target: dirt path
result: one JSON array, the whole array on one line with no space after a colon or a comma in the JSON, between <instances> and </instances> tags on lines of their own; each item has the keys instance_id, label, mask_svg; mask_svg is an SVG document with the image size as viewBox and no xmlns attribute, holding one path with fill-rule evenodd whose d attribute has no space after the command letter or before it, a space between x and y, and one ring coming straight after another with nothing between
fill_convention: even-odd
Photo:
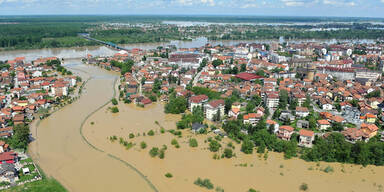
<instances>
[{"instance_id":1,"label":"dirt path","mask_svg":"<svg viewBox=\"0 0 384 192\"><path fill-rule=\"evenodd\" d=\"M55 178L61 183L70 191L142 191L154 191L154 186L147 180L130 166L109 154L95 148L85 140L86 138L81 135L81 127L84 121L94 112L109 102L114 93L113 85L118 76L95 67L88 66L82 65L72 65L71 69L76 75L80 75L83 80L90 79L87 83L80 99L74 103L56 112L46 119L39 122L34 122L31 126L31 130L33 137L37 139L30 144L29 153L37 164L42 168L47 175Z\"/></svg>"}]
</instances>

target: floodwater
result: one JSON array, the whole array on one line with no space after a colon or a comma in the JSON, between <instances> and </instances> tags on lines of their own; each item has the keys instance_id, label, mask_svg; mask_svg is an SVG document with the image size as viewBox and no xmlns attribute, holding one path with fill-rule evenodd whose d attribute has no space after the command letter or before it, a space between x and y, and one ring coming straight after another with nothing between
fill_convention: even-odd
<instances>
[{"instance_id":1,"label":"floodwater","mask_svg":"<svg viewBox=\"0 0 384 192\"><path fill-rule=\"evenodd\" d=\"M91 77L86 86L80 99L74 103L63 108L42 121L38 126L35 121L31 128L32 136L36 139L30 144L29 153L33 159L43 170L47 175L55 178L70 191L77 191L81 192L90 191L97 191L101 192L110 191L151 191L150 186L136 173L119 161L112 158L106 153L95 149L83 139L80 129L81 124L89 114L105 103L110 100L113 95L113 84L118 75L108 72L96 67L82 65L80 60L74 61L67 61L69 64L73 62L70 69L77 75L80 75L85 80Z\"/></svg>"},{"instance_id":2,"label":"floodwater","mask_svg":"<svg viewBox=\"0 0 384 192\"><path fill-rule=\"evenodd\" d=\"M194 135L187 130L183 131L183 137L179 138L169 133L160 133L160 125L168 130L175 129L175 123L181 116L164 114L162 104L155 104L143 109L130 104L119 103L119 113L113 114L108 111L108 105L99 111L85 122L84 133L89 141L97 147L114 155L138 169L148 178L159 191L170 192L185 192L208 191L193 184L198 177L210 179L213 184L220 187L229 192L242 192L252 188L265 192L274 191L299 191L299 186L303 183L308 184L309 191L317 192L332 191L347 192L356 191L378 191L383 190L384 182L384 167L368 166L364 168L360 166L336 163L321 163L306 162L297 158L285 160L282 153L269 152L267 160L257 154L247 155L240 151L240 145L235 144L236 157L228 159L213 160L213 153L208 150L208 143L204 142L209 136L213 137L213 134L205 135ZM162 148L163 144L168 146L163 159L149 157L149 150L153 147ZM119 140L112 142L107 138L111 136L121 137L125 140L136 144L129 150L119 144ZM199 145L196 149L189 147L188 141L191 137L196 138ZM334 167L334 172L326 173L320 170L329 166ZM177 139L180 145L178 149L171 145L172 138ZM150 130L155 130L155 136L142 135ZM225 137L221 143L224 148L230 140ZM147 149L141 149L139 145L143 141L147 143ZM172 174L174 178L168 178L164 176L168 172ZM134 134L135 138L129 139L130 132ZM159 125L154 122L158 121Z\"/></svg>"},{"instance_id":3,"label":"floodwater","mask_svg":"<svg viewBox=\"0 0 384 192\"><path fill-rule=\"evenodd\" d=\"M116 53L118 51L102 46L86 46L82 47L62 48L46 48L42 49L20 50L4 51L0 51L0 61L11 60L17 57L26 57L26 60L30 61L42 57L51 57L55 56L61 58L84 58L88 54L95 56L110 56ZM230 46L235 45L241 43L269 43L274 40L228 40L216 41L209 40L205 37L199 37L189 41L180 41L176 40L168 42L156 43L146 43L126 44L120 46L129 49L137 48L144 49L154 49L160 46L174 45L178 48L195 48L203 46L208 43L215 45L221 45ZM286 41L291 43L308 42L320 42L329 44L333 44L339 42L369 43L373 43L376 41L367 39L357 40L338 40L334 39L328 40L324 40L308 39L298 40L288 40ZM274 41L279 41L277 39Z\"/></svg>"}]
</instances>

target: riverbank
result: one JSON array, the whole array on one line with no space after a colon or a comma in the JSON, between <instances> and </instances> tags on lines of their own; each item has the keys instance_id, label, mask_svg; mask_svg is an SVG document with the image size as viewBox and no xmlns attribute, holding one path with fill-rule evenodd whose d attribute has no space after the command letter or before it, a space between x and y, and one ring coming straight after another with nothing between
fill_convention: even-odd
<instances>
[{"instance_id":1,"label":"riverbank","mask_svg":"<svg viewBox=\"0 0 384 192\"><path fill-rule=\"evenodd\" d=\"M257 154L246 155L240 151L240 145L224 137L220 142L223 148L216 154L222 154L228 143L232 142L235 147L234 151L237 156L230 159L224 158L217 160L213 159L214 153L209 151L208 137L214 137L213 132L206 135L194 135L188 130L183 130L181 138L168 132L161 133L161 126L167 130L176 129L175 122L179 120L181 116L165 114L163 110L163 105L155 103L145 108L140 108L132 104L124 104L120 102L118 106L120 113L113 114L107 110L113 105L107 105L88 119L84 126L84 135L93 145L133 165L145 175L161 191L205 191L193 183L198 177L210 179L214 185L222 188L226 191L247 191L250 187L262 191L299 191L299 186L306 182L310 191L377 191L382 190L384 184L381 178L384 176L384 167L350 165L337 163L316 162L306 162L297 158L286 160L281 153L269 152L266 156ZM152 147L157 147L161 149L164 145L168 146L163 159L150 157L149 152ZM119 144L119 139L113 142L108 138L112 136L121 137L126 141L131 143L131 149ZM195 138L198 142L198 148L189 147L189 138ZM179 148L174 147L170 142L174 139L178 140ZM145 150L141 148L141 142L145 142L147 146ZM155 132L154 136L147 135L151 129ZM165 177L165 173L170 173L174 176L170 178ZM132 132L135 138L128 138ZM334 171L329 171L330 167Z\"/></svg>"}]
</instances>

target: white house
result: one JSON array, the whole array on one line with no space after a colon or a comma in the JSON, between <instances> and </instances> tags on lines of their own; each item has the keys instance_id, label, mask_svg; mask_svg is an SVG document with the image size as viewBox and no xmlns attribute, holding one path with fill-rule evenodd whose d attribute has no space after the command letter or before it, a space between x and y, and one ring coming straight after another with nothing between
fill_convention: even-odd
<instances>
[{"instance_id":1,"label":"white house","mask_svg":"<svg viewBox=\"0 0 384 192\"><path fill-rule=\"evenodd\" d=\"M312 147L312 143L314 140L314 132L309 130L303 129L302 128L299 132L299 134L300 136L298 145L300 146L307 147Z\"/></svg>"},{"instance_id":2,"label":"white house","mask_svg":"<svg viewBox=\"0 0 384 192\"><path fill-rule=\"evenodd\" d=\"M317 122L319 130L328 130L331 126L330 122L328 120L322 119L324 120L318 120Z\"/></svg>"},{"instance_id":3,"label":"white house","mask_svg":"<svg viewBox=\"0 0 384 192\"><path fill-rule=\"evenodd\" d=\"M304 107L296 107L296 116L300 117L304 118L302 117L307 117L309 115L309 111L308 108Z\"/></svg>"},{"instance_id":4,"label":"white house","mask_svg":"<svg viewBox=\"0 0 384 192\"><path fill-rule=\"evenodd\" d=\"M198 96L194 96L190 97L189 102L189 109L190 109L192 113L194 111L192 110L196 107L201 107L202 109L204 108L204 104L208 101L208 96L204 95L196 95Z\"/></svg>"},{"instance_id":5,"label":"white house","mask_svg":"<svg viewBox=\"0 0 384 192\"><path fill-rule=\"evenodd\" d=\"M205 105L205 114L206 118L210 120L214 120L215 114L216 116L218 112L219 114L220 119L224 116L225 112L224 113L225 101L223 100L214 100L212 101L211 101L206 104Z\"/></svg>"}]
</instances>

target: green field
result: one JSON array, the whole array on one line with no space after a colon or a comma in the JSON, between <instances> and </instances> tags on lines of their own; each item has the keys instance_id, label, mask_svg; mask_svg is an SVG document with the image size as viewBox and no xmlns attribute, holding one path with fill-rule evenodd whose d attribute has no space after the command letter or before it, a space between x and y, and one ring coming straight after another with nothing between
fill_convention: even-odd
<instances>
[{"instance_id":1,"label":"green field","mask_svg":"<svg viewBox=\"0 0 384 192\"><path fill-rule=\"evenodd\" d=\"M44 179L39 181L28 183L27 184L15 187L13 187L7 190L4 191L9 192L66 192L67 190L57 181L54 179L50 178L48 179Z\"/></svg>"}]
</instances>

